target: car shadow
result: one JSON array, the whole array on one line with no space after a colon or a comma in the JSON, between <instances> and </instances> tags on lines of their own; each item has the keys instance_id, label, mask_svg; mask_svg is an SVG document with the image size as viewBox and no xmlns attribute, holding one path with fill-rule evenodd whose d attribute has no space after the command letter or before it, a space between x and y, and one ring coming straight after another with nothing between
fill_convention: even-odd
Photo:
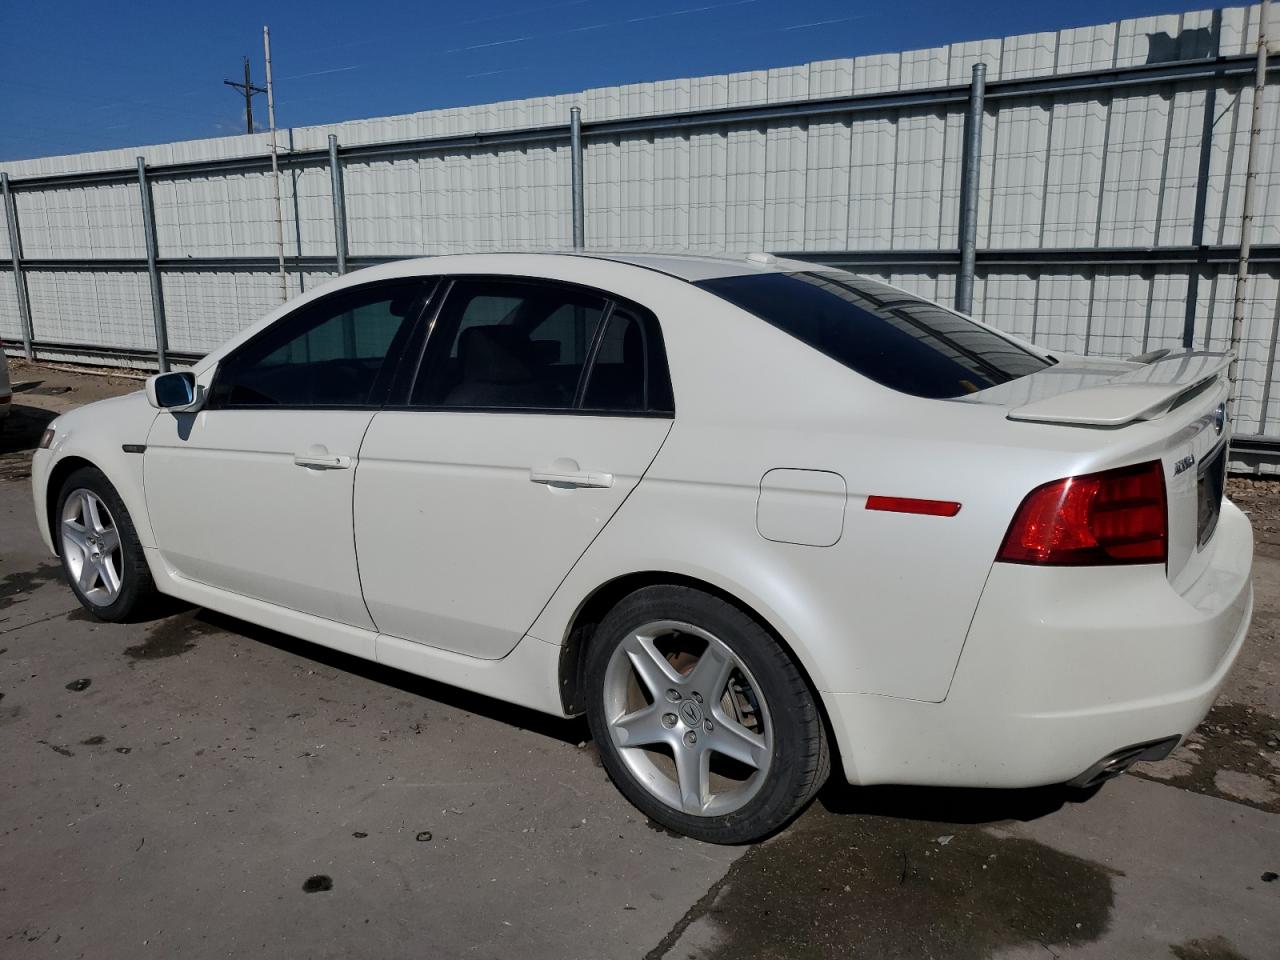
<instances>
[{"instance_id":1,"label":"car shadow","mask_svg":"<svg viewBox=\"0 0 1280 960\"><path fill-rule=\"evenodd\" d=\"M836 766L831 778L818 794L817 803L828 813L839 816L863 816L942 823L976 825L1013 821L1032 821L1093 797L1098 787L1086 791L1061 785L1024 789L984 789L886 785L856 786L844 783ZM311 662L358 676L395 690L443 704L574 746L592 740L585 718L559 718L363 659L217 612L185 605L195 623L249 640ZM177 601L165 605L165 614L174 614Z\"/></svg>"},{"instance_id":2,"label":"car shadow","mask_svg":"<svg viewBox=\"0 0 1280 960\"><path fill-rule=\"evenodd\" d=\"M832 814L885 817L943 823L979 825L1007 821L1032 821L1056 812L1069 804L1084 802L1097 793L1097 787L1086 790L1059 785L1020 789L991 789L882 785L870 786L855 786L843 783L837 771L820 793L817 801Z\"/></svg>"},{"instance_id":3,"label":"car shadow","mask_svg":"<svg viewBox=\"0 0 1280 960\"><path fill-rule=\"evenodd\" d=\"M361 677L402 692L427 699L568 744L576 745L591 740L585 718L563 719L415 675L206 609L200 608L193 614L194 621L276 649L294 656Z\"/></svg>"},{"instance_id":4,"label":"car shadow","mask_svg":"<svg viewBox=\"0 0 1280 960\"><path fill-rule=\"evenodd\" d=\"M0 421L0 480L20 481L27 479L30 475L32 452L36 447L46 427L58 415L51 411L18 403L12 403L9 415Z\"/></svg>"},{"instance_id":5,"label":"car shadow","mask_svg":"<svg viewBox=\"0 0 1280 960\"><path fill-rule=\"evenodd\" d=\"M29 451L35 448L46 427L58 415L52 411L15 402L11 404L10 414L0 422L0 454Z\"/></svg>"}]
</instances>

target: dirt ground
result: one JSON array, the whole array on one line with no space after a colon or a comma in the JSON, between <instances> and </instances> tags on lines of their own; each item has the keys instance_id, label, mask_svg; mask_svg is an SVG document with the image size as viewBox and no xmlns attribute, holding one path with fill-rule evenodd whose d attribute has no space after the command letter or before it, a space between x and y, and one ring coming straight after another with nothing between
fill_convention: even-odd
<instances>
[{"instance_id":1,"label":"dirt ground","mask_svg":"<svg viewBox=\"0 0 1280 960\"><path fill-rule=\"evenodd\" d=\"M144 377L115 371L40 364L9 358L9 373L13 392L12 411L3 428L6 443L0 444L0 480L29 478L30 456L47 423L60 413L94 401L135 391L142 388Z\"/></svg>"}]
</instances>

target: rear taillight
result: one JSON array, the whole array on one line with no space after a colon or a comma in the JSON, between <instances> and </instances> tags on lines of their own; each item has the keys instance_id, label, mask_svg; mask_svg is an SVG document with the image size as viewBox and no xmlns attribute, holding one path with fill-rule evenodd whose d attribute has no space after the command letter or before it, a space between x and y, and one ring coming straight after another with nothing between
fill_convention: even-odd
<instances>
[{"instance_id":1,"label":"rear taillight","mask_svg":"<svg viewBox=\"0 0 1280 960\"><path fill-rule=\"evenodd\" d=\"M1023 500L1009 528L996 560L1004 562L1049 565L1097 565L1163 563L1167 560L1168 521L1164 475L1160 460L1056 481L1037 487Z\"/></svg>"}]
</instances>

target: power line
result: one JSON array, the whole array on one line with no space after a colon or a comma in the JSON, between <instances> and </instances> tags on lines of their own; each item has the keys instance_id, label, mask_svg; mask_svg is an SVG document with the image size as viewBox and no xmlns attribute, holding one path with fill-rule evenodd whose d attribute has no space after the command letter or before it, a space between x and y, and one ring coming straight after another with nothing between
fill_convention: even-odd
<instances>
[{"instance_id":1,"label":"power line","mask_svg":"<svg viewBox=\"0 0 1280 960\"><path fill-rule=\"evenodd\" d=\"M254 85L251 80L249 57L243 57L244 78L243 83L239 83L225 79L223 83L241 92L245 100L246 133L250 134L254 133L254 126L252 108L252 97L256 94L267 93L265 88Z\"/></svg>"}]
</instances>

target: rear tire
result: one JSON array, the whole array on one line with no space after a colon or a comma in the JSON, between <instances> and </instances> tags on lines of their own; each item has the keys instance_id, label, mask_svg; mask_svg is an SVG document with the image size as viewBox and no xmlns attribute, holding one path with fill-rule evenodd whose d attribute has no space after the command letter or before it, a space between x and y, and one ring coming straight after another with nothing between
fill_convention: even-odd
<instances>
[{"instance_id":1,"label":"rear tire","mask_svg":"<svg viewBox=\"0 0 1280 960\"><path fill-rule=\"evenodd\" d=\"M770 632L745 611L723 599L689 587L660 585L642 588L621 600L597 627L586 654L585 673L589 723L605 769L626 799L658 824L701 841L725 844L745 843L767 836L786 824L811 800L830 773L830 753L820 709L797 665Z\"/></svg>"},{"instance_id":2,"label":"rear tire","mask_svg":"<svg viewBox=\"0 0 1280 960\"><path fill-rule=\"evenodd\" d=\"M91 466L74 471L67 479L59 492L52 531L69 585L84 608L98 619L109 622L120 622L133 619L151 604L157 592L133 522L120 496L102 472Z\"/></svg>"}]
</instances>

